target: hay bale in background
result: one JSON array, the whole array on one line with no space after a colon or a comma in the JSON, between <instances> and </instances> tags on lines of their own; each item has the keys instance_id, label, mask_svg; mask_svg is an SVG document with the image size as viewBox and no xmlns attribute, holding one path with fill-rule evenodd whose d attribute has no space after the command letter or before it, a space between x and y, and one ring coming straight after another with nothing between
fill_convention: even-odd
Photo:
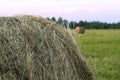
<instances>
[{"instance_id":1,"label":"hay bale in background","mask_svg":"<svg viewBox=\"0 0 120 80\"><path fill-rule=\"evenodd\" d=\"M80 54L78 49L71 37L70 34L63 29L58 25L48 21L47 20L40 17L26 16L19 16L15 17L0 17L0 80L93 80L92 75L85 63L82 59L79 54Z\"/></svg>"},{"instance_id":2,"label":"hay bale in background","mask_svg":"<svg viewBox=\"0 0 120 80\"><path fill-rule=\"evenodd\" d=\"M75 28L75 32L78 34L84 34L85 32L85 31L84 27L79 27L79 26Z\"/></svg>"}]
</instances>

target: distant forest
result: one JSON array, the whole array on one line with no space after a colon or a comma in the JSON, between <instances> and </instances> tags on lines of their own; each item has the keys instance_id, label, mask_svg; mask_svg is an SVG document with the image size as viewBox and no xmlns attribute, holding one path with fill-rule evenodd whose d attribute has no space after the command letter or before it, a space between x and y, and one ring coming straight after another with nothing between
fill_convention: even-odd
<instances>
[{"instance_id":1,"label":"distant forest","mask_svg":"<svg viewBox=\"0 0 120 80\"><path fill-rule=\"evenodd\" d=\"M110 23L95 21L91 22L83 21L81 20L77 22L75 21L69 21L65 19L62 19L62 17L60 17L57 19L54 17L51 18L47 17L48 20L53 21L61 25L67 27L68 25L70 29L73 29L78 26L80 27L84 27L86 29L120 29L120 22L116 23Z\"/></svg>"}]
</instances>

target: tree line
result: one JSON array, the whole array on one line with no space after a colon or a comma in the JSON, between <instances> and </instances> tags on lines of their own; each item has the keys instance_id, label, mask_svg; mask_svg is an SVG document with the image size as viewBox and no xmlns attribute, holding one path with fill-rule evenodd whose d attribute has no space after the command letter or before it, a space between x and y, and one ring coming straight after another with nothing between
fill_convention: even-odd
<instances>
[{"instance_id":1,"label":"tree line","mask_svg":"<svg viewBox=\"0 0 120 80\"><path fill-rule=\"evenodd\" d=\"M86 29L120 29L120 22L116 23L110 23L95 21L91 22L83 21L81 20L77 22L75 21L69 21L65 19L64 19L61 17L60 16L57 20L55 17L50 17L52 18L47 17L48 20L53 21L65 27L70 27L68 28L73 29L78 26L80 27L84 27Z\"/></svg>"}]
</instances>

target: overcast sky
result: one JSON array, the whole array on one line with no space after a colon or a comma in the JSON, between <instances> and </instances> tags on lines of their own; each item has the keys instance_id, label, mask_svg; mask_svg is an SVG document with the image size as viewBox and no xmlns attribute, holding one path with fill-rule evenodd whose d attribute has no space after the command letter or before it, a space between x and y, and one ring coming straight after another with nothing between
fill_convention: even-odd
<instances>
[{"instance_id":1,"label":"overcast sky","mask_svg":"<svg viewBox=\"0 0 120 80\"><path fill-rule=\"evenodd\" d=\"M0 0L0 15L3 16L10 16L18 14L22 14L39 15L45 17L51 17L53 16L58 17L60 16L66 19L71 20L80 21L78 20L94 21L111 22L120 22L120 0Z\"/></svg>"}]
</instances>

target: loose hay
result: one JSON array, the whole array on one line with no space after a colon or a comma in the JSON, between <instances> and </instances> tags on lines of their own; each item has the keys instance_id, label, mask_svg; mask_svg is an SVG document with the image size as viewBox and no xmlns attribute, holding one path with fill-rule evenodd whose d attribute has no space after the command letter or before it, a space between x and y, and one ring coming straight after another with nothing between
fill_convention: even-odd
<instances>
[{"instance_id":1,"label":"loose hay","mask_svg":"<svg viewBox=\"0 0 120 80\"><path fill-rule=\"evenodd\" d=\"M47 21L47 20L40 17L26 16L17 16L15 17L0 17L0 80L93 80L92 75L85 63L81 58L79 54L79 51L77 47L71 37L70 34L63 29L58 25L54 23Z\"/></svg>"}]
</instances>

